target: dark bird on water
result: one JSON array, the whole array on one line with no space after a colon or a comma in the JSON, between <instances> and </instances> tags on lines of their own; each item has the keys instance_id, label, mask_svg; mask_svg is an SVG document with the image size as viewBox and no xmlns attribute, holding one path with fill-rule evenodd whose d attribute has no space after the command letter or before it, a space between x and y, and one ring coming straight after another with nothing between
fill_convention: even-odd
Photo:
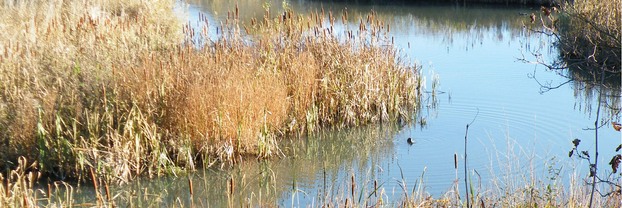
<instances>
[{"instance_id":1,"label":"dark bird on water","mask_svg":"<svg viewBox=\"0 0 622 208\"><path fill-rule=\"evenodd\" d=\"M414 141L409 137L407 140L407 142L409 145L413 145L414 143Z\"/></svg>"}]
</instances>

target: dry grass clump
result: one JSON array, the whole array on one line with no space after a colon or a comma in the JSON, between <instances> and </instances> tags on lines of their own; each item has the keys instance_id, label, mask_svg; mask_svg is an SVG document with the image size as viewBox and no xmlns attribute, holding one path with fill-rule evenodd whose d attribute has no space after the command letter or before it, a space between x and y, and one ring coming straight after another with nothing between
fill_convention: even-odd
<instances>
[{"instance_id":1,"label":"dry grass clump","mask_svg":"<svg viewBox=\"0 0 622 208\"><path fill-rule=\"evenodd\" d=\"M239 161L241 155L268 157L279 153L278 139L289 135L297 136L327 127L343 128L375 122L407 121L413 119L419 104L421 82L418 69L401 61L386 34L385 25L372 14L361 20L357 30L335 31L335 17L318 12L308 17L297 16L290 10L274 19L268 11L262 21L253 20L248 26L239 23L238 10L230 13L230 18L217 27L218 35L210 38L207 32L213 27L204 20L204 29L182 25L173 12L174 1L161 0L152 2L134 1L83 1L4 2L0 10L0 165L5 168L15 168L19 156L38 162L41 171L54 177L86 179L92 168L106 180L125 181L139 175L153 176L206 165Z\"/></svg>"},{"instance_id":2,"label":"dry grass clump","mask_svg":"<svg viewBox=\"0 0 622 208\"><path fill-rule=\"evenodd\" d=\"M173 56L145 58L139 67L124 71L120 77L136 78L123 81L124 89L128 89L143 111L157 112L159 125L177 135L191 139L193 152L204 155L213 155L223 161L236 161L236 156L249 154L267 157L279 152L276 139L288 135L299 135L323 128L342 128L383 121L390 122L411 120L416 112L421 93L418 69L400 62L388 38L381 33L384 26L370 14L368 22L362 20L358 31L345 31L340 35L334 31L334 18L331 13L326 20L319 12L307 17L296 16L292 10L272 19L267 11L263 20L251 20L251 25L239 25L236 11L232 11L223 25L217 29L221 35L203 45L198 46L199 50L183 47L177 49ZM186 28L190 33L202 35L206 39L211 40L207 33L210 29L206 22L200 33L195 33L194 28Z\"/></svg>"},{"instance_id":3,"label":"dry grass clump","mask_svg":"<svg viewBox=\"0 0 622 208\"><path fill-rule=\"evenodd\" d=\"M129 68L139 63L140 54L163 52L180 43L183 36L179 22L172 13L173 1L155 1L151 2L135 1L8 1L0 4L0 97L0 162L3 168L14 167L18 156L24 156L41 164L42 171L63 178L67 176L78 177L88 166L95 167L99 170L107 166L111 172L120 167L115 164L98 164L109 161L99 159L104 158L117 159L112 149L123 149L128 153L122 156L130 156L140 145L133 146L129 143L117 144L118 138L137 139L141 137L133 135L133 126L152 127L140 121L140 114L129 100L119 100L112 97L118 89L114 83L115 71ZM146 156L137 151L135 157L119 157L121 161ZM133 166L138 172L142 171L141 166ZM124 105L113 106L116 101Z\"/></svg>"},{"instance_id":4,"label":"dry grass clump","mask_svg":"<svg viewBox=\"0 0 622 208\"><path fill-rule=\"evenodd\" d=\"M622 1L618 0L590 1L584 0L578 0L573 3L565 6L568 15L563 17L560 30L561 46L563 56L572 63L583 62L587 62L589 67L594 67L605 66L607 71L617 74L618 80L620 76L620 62L621 58L620 53L622 40L621 37L622 33L621 14L620 6Z\"/></svg>"},{"instance_id":5,"label":"dry grass clump","mask_svg":"<svg viewBox=\"0 0 622 208\"><path fill-rule=\"evenodd\" d=\"M42 186L38 185L38 181L41 176L41 173L36 171L38 167L37 162L29 163L24 157L20 157L15 168L6 172L6 175L0 173L0 180L2 184L0 187L0 206L5 207L37 207L41 206L50 207L67 207L73 205L73 187L65 182L55 182L47 185L46 189Z\"/></svg>"},{"instance_id":6,"label":"dry grass clump","mask_svg":"<svg viewBox=\"0 0 622 208\"><path fill-rule=\"evenodd\" d=\"M35 183L38 178L38 174L34 172L25 173L27 168L29 168L27 162L22 158L20 158L19 165L15 170L11 170L7 175L7 177L5 180L4 174L0 174L0 179L2 182L2 186L0 186L0 204L4 207L25 207L36 206L37 204L36 190L33 188Z\"/></svg>"}]
</instances>

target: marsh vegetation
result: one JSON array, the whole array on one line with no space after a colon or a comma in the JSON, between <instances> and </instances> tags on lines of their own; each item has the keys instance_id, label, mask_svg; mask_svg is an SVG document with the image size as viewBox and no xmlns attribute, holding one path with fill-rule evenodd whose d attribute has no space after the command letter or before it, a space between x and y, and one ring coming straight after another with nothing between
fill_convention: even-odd
<instances>
[{"instance_id":1,"label":"marsh vegetation","mask_svg":"<svg viewBox=\"0 0 622 208\"><path fill-rule=\"evenodd\" d=\"M91 168L108 180L126 182L138 176L153 176L204 167L238 162L246 156L267 157L279 155L279 140L286 136L299 136L324 128L343 128L378 122L411 122L417 112L422 89L418 66L403 62L385 34L386 26L371 13L361 23L347 38L338 38L333 31L338 18L349 18L347 14L317 13L302 17L288 10L286 17L272 18L267 9L265 18L254 20L250 25L240 25L237 9L231 11L228 19L221 26L205 21L199 29L218 28L218 36L200 46L193 42L193 35L208 35L180 22L173 12L174 1L158 1L152 4L139 1L100 2L86 3L75 1L38 3L28 1L3 4L4 21L2 38L3 58L0 77L2 102L0 112L2 135L2 167L9 169L16 167L18 157L39 162L39 171L57 178L86 179Z\"/></svg>"},{"instance_id":2,"label":"marsh vegetation","mask_svg":"<svg viewBox=\"0 0 622 208\"><path fill-rule=\"evenodd\" d=\"M191 14L197 20L186 23L187 5L165 0L150 1L88 1L4 2L0 8L0 164L3 169L0 204L13 207L38 206L180 206L369 206L465 206L467 200L475 206L582 206L588 205L590 190L585 184L586 174L562 171L578 165L538 154L551 145L572 144L563 132L569 128L572 134L585 135L574 130L586 118L550 110L551 118L529 121L532 108L512 109L529 101L544 103L541 98L522 96L524 90L537 92L537 88L515 86L516 78L504 79L498 74L523 75L512 62L501 58L499 51L480 53L479 49L507 43L509 50L516 50L516 43L533 34L523 27L529 18L509 9L446 7L387 7L331 5L330 9L311 3L303 5L244 1L238 6L222 1L194 2L209 9ZM591 122L596 92L603 91L610 111L602 120L615 121L619 116L619 86L608 81L603 89L597 82L580 82L576 79L572 89ZM463 138L463 127L475 114L475 105L482 112L468 137L493 146L476 147L474 153L469 152L469 184L463 184L457 169L463 164L451 138ZM438 48L453 57L434 67L457 70L442 75L444 90L439 85L437 74L427 84L421 64L410 59L429 56L434 60ZM619 207L620 194L594 198L594 205ZM475 56L490 58L485 64L471 66L471 55L451 53L465 49ZM476 80L472 83L451 87L451 80ZM486 70L494 67L514 69L497 74ZM595 77L568 70L571 77ZM558 96L544 101L555 103L567 102ZM431 36L424 43L409 35ZM547 17L538 8L523 10ZM439 101L459 107L441 107L436 111ZM512 105L505 105L507 95L514 96ZM465 198L464 186L470 187L469 199ZM553 21L533 24L545 28ZM605 129L602 137L617 135ZM445 125L425 126L434 120ZM508 128L499 135L492 129ZM405 140L411 136L415 142L410 146ZM490 93L492 87L505 93ZM555 120L576 120L561 124ZM546 105L533 104L541 111ZM606 183L598 190L609 190ZM598 55L594 60L609 60ZM436 116L441 112L450 117Z\"/></svg>"}]
</instances>

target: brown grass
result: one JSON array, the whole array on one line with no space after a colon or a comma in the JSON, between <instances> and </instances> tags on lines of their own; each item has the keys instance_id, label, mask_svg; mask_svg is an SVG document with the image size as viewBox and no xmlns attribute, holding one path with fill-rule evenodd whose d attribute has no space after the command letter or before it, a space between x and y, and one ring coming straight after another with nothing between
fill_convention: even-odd
<instances>
[{"instance_id":1,"label":"brown grass","mask_svg":"<svg viewBox=\"0 0 622 208\"><path fill-rule=\"evenodd\" d=\"M115 71L135 66L140 58L137 54L155 53L179 44L182 33L177 19L171 13L173 1L156 1L148 4L140 1L108 1L104 2L54 1L37 2L33 1L5 2L1 5L0 40L0 120L1 137L1 163L3 167L13 167L18 156L25 156L30 160L38 160L45 172L63 178L67 176L78 176L90 166L100 170L104 166L119 167L114 164L102 165L99 159L115 154L113 149L128 148L131 144L115 145L119 138L132 138L127 127L139 112L132 111L130 100L118 100L112 97L118 90L114 84ZM112 106L116 102L124 103L126 106ZM131 169L141 169L137 166Z\"/></svg>"},{"instance_id":2,"label":"brown grass","mask_svg":"<svg viewBox=\"0 0 622 208\"><path fill-rule=\"evenodd\" d=\"M578 0L573 4L569 4L564 7L566 15L562 16L560 31L560 43L562 54L567 61L572 65L577 63L588 62L578 67L583 70L598 69L604 66L608 72L616 74L618 80L620 77L620 61L622 57L620 55L622 39L621 38L622 23L621 8L622 1L618 0L592 1Z\"/></svg>"}]
</instances>

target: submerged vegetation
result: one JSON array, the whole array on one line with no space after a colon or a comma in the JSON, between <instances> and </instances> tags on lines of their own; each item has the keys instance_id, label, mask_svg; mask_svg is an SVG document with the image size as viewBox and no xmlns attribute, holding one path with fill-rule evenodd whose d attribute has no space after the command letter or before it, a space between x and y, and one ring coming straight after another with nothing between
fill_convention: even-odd
<instances>
[{"instance_id":1,"label":"submerged vegetation","mask_svg":"<svg viewBox=\"0 0 622 208\"><path fill-rule=\"evenodd\" d=\"M139 175L152 176L203 166L238 162L244 156L268 157L280 154L279 143L284 136L300 136L324 128L343 128L378 122L407 122L413 119L418 109L422 83L417 67L403 62L386 34L389 28L372 14L360 18L360 24L336 33L336 24L351 17L318 11L308 16L297 15L289 9L282 15L271 15L268 8L264 19L254 20L248 25L240 23L238 8L231 12L227 21L218 26L203 19L199 28L182 24L175 14L173 1L161 0L149 3L142 1L115 1L93 2L71 1L47 1L43 3L32 1L6 2L2 4L0 51L0 166L6 169L15 168L19 157L38 162L38 171L55 178L90 179L91 170L110 181L126 182ZM216 29L217 35L210 38L212 27Z\"/></svg>"}]
</instances>

